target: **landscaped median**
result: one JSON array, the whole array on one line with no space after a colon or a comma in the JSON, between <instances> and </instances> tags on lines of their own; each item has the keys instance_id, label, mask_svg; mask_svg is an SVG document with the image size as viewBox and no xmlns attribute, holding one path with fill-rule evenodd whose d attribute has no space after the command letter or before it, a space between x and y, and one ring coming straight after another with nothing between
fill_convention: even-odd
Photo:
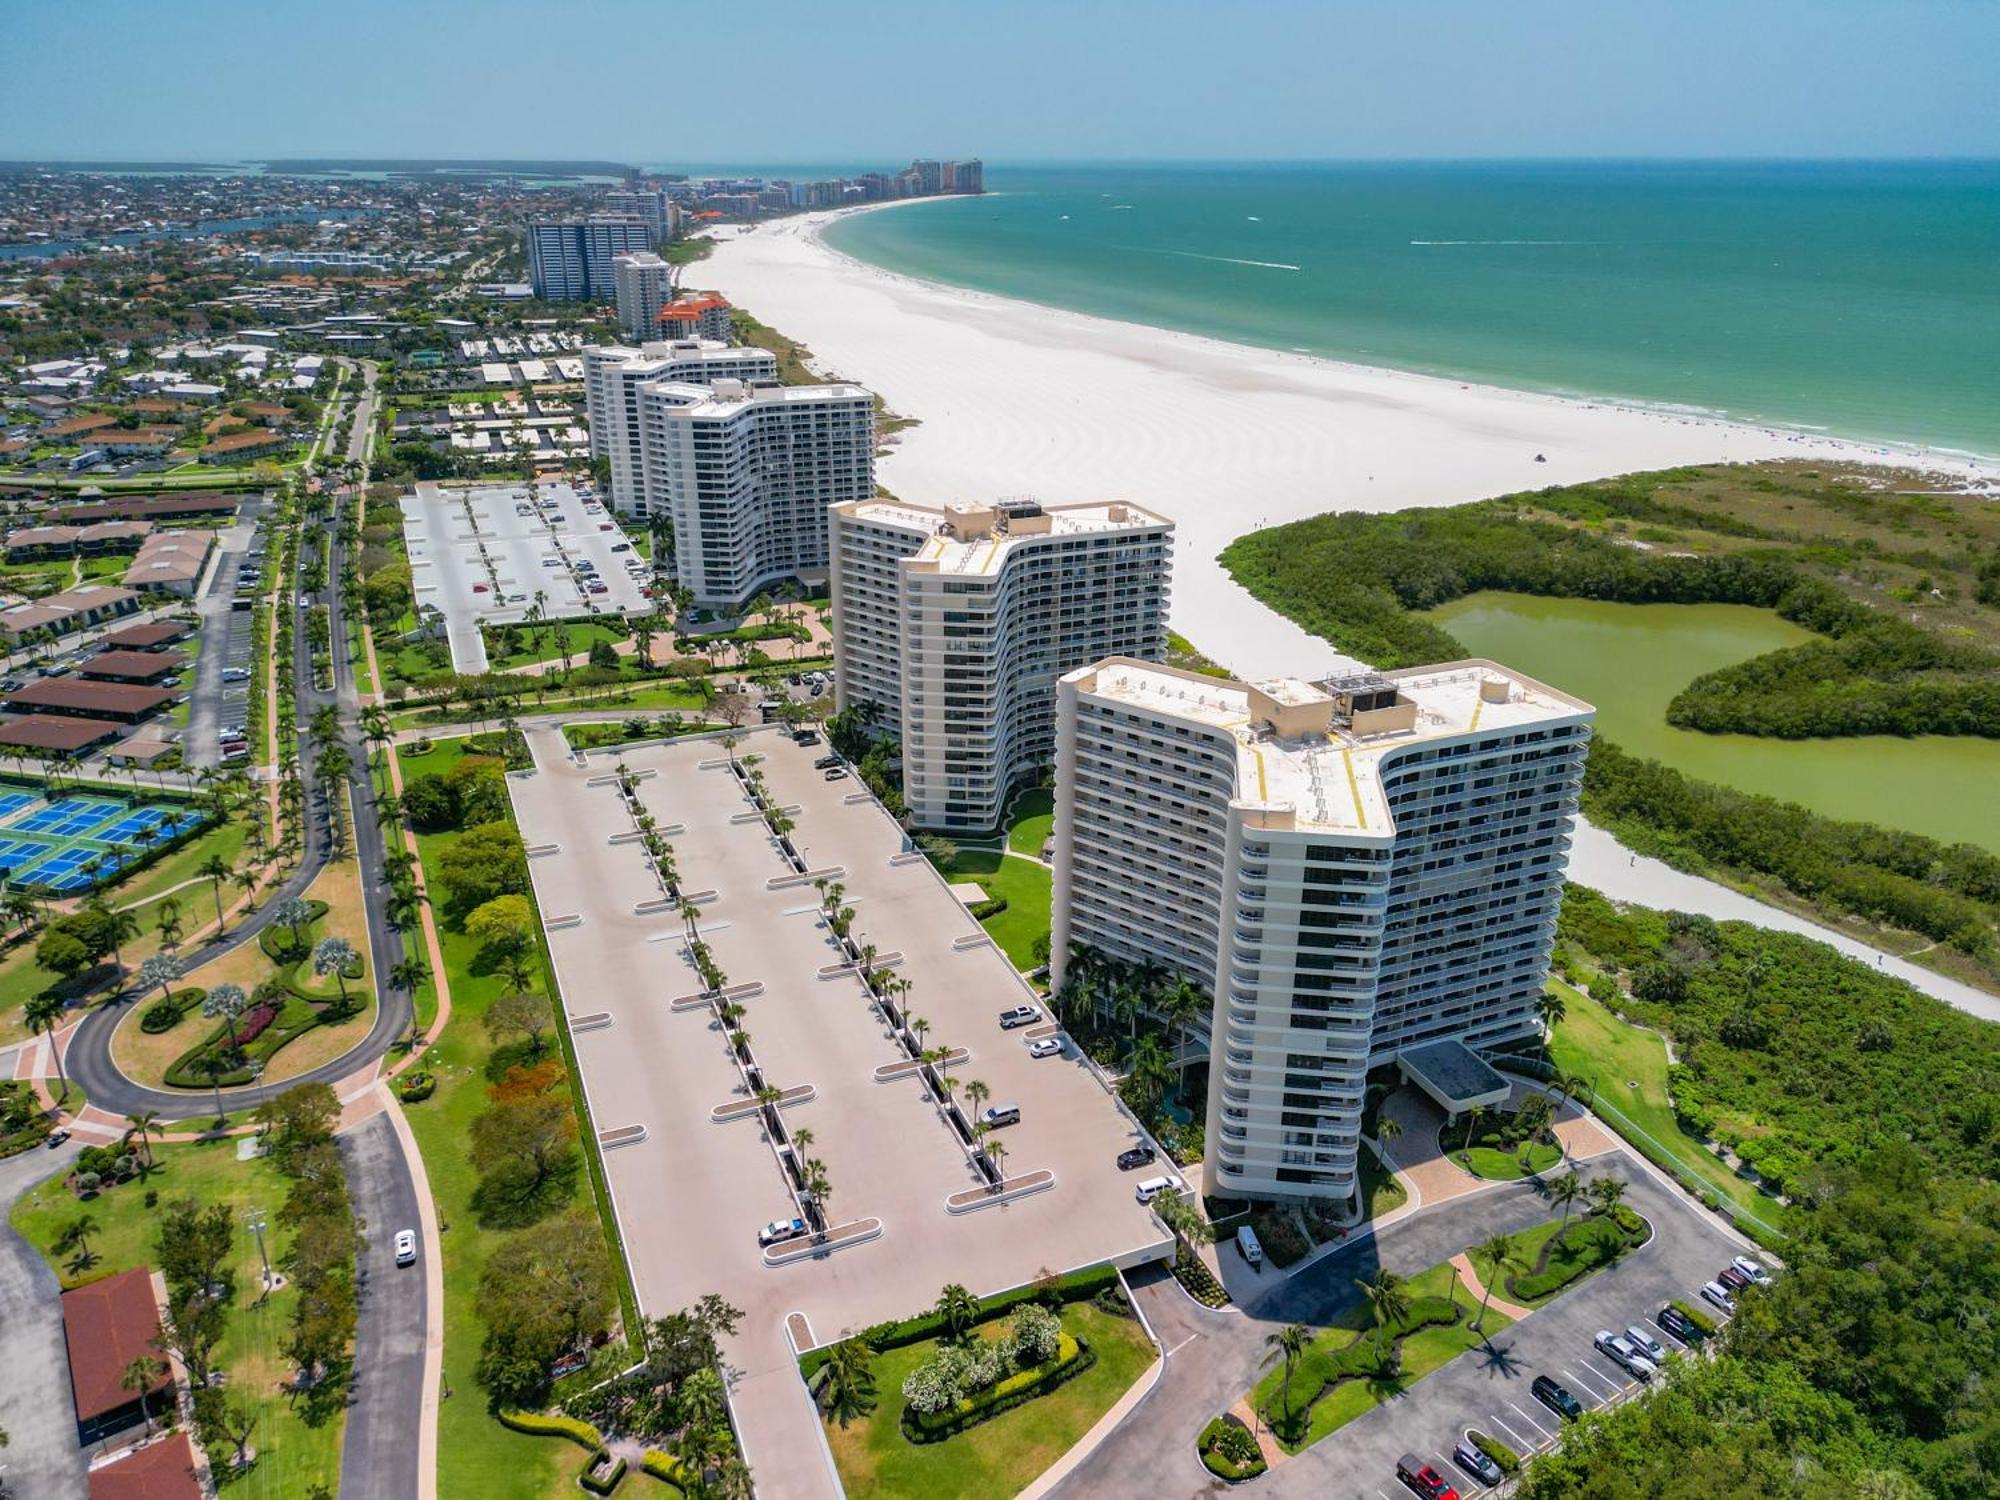
<instances>
[{"instance_id":1,"label":"landscaped median","mask_svg":"<svg viewBox=\"0 0 2000 1500\"><path fill-rule=\"evenodd\" d=\"M1107 1267L1058 1278L981 1301L948 1287L935 1311L866 1330L852 1340L804 1355L799 1364L823 1414L829 1444L847 1494L947 1500L1017 1494L1064 1454L1117 1402L1155 1359L1155 1350L1126 1299L1115 1271Z\"/></svg>"},{"instance_id":2,"label":"landscaped median","mask_svg":"<svg viewBox=\"0 0 2000 1500\"><path fill-rule=\"evenodd\" d=\"M1293 1351L1273 1345L1273 1367L1248 1398L1286 1452L1298 1453L1506 1328L1513 1319L1491 1306L1484 1309L1461 1289L1456 1269L1446 1262L1407 1279L1389 1277L1386 1295L1381 1277L1369 1284L1376 1294Z\"/></svg>"},{"instance_id":3,"label":"landscaped median","mask_svg":"<svg viewBox=\"0 0 2000 1500\"><path fill-rule=\"evenodd\" d=\"M1474 1247L1469 1256L1482 1282L1498 1296L1528 1308L1540 1307L1588 1275L1605 1267L1649 1239L1652 1228L1643 1217L1621 1205L1609 1211L1553 1221L1509 1237L1506 1257L1496 1262L1486 1246Z\"/></svg>"}]
</instances>

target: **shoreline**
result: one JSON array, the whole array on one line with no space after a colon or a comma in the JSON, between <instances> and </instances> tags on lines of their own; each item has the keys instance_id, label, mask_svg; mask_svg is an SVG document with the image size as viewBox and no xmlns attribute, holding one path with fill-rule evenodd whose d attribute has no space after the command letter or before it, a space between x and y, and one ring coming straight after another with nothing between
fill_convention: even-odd
<instances>
[{"instance_id":1,"label":"shoreline","mask_svg":"<svg viewBox=\"0 0 2000 1500\"><path fill-rule=\"evenodd\" d=\"M1681 412L1558 396L1342 361L1084 314L929 281L869 265L824 242L823 227L842 216L909 206L904 201L807 214L724 235L683 281L717 290L807 347L814 371L860 382L917 425L886 437L877 475L888 491L923 502L1029 494L1051 503L1123 498L1161 510L1177 522L1173 627L1214 660L1247 675L1322 675L1343 661L1329 644L1249 597L1214 560L1241 533L1334 510L1386 511L1456 503L1686 464L1798 458L2000 486L2000 472L1977 461Z\"/></svg>"}]
</instances>

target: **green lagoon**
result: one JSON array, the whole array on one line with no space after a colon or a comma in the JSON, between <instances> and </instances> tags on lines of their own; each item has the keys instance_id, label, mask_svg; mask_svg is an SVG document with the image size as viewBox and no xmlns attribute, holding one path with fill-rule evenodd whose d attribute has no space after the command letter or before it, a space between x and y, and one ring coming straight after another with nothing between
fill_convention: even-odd
<instances>
[{"instance_id":1,"label":"green lagoon","mask_svg":"<svg viewBox=\"0 0 2000 1500\"><path fill-rule=\"evenodd\" d=\"M1866 738L1792 741L1686 731L1666 724L1665 705L1689 680L1705 672L1814 637L1769 611L1733 605L1640 605L1483 592L1441 606L1429 616L1477 655L1489 657L1594 703L1600 732L1629 752L1661 761L1693 777L1802 803L1817 812L2000 849L2000 742L1966 737Z\"/></svg>"}]
</instances>

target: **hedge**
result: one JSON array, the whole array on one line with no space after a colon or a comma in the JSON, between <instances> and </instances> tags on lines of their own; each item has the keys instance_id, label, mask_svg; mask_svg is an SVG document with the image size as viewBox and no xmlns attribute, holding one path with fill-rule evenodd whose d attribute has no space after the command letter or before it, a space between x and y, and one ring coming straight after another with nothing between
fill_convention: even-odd
<instances>
[{"instance_id":1,"label":"hedge","mask_svg":"<svg viewBox=\"0 0 2000 1500\"><path fill-rule=\"evenodd\" d=\"M297 964L310 956L312 945L310 935L301 943L294 943L292 929L289 924L273 922L264 927L258 934L259 947L267 958L278 964ZM324 900L310 899L306 903L310 914L303 928L309 935L313 924L323 919L331 907Z\"/></svg>"},{"instance_id":2,"label":"hedge","mask_svg":"<svg viewBox=\"0 0 2000 1500\"><path fill-rule=\"evenodd\" d=\"M599 1495L610 1495L622 1481L627 1470L627 1462L622 1456L617 1458L601 1477L596 1473L598 1466L611 1458L607 1450L599 1448L591 1456L578 1476L578 1483L583 1489Z\"/></svg>"},{"instance_id":3,"label":"hedge","mask_svg":"<svg viewBox=\"0 0 2000 1500\"><path fill-rule=\"evenodd\" d=\"M1199 1257L1183 1248L1177 1255L1172 1268L1173 1273L1184 1289L1198 1304L1217 1310L1231 1301L1227 1290Z\"/></svg>"},{"instance_id":4,"label":"hedge","mask_svg":"<svg viewBox=\"0 0 2000 1500\"><path fill-rule=\"evenodd\" d=\"M159 1034L172 1029L177 1024L206 997L206 990L199 987L189 987L174 992L149 1006L141 1015L141 1031L150 1034Z\"/></svg>"},{"instance_id":5,"label":"hedge","mask_svg":"<svg viewBox=\"0 0 2000 1500\"><path fill-rule=\"evenodd\" d=\"M981 1300L977 1322L986 1322L1053 1291L1058 1301L1065 1304L1092 1297L1106 1287L1118 1285L1118 1273L1113 1266L1103 1265L1065 1275L1050 1282L1036 1282ZM879 1324L862 1331L858 1337L878 1353L940 1336L947 1328L944 1319L932 1311L904 1320ZM824 1347L800 1357L801 1374L810 1378L825 1361L830 1351Z\"/></svg>"},{"instance_id":6,"label":"hedge","mask_svg":"<svg viewBox=\"0 0 2000 1500\"><path fill-rule=\"evenodd\" d=\"M993 897L973 904L969 909L970 914L975 920L983 921L1003 913L1008 909L1008 900L1004 897Z\"/></svg>"},{"instance_id":7,"label":"hedge","mask_svg":"<svg viewBox=\"0 0 2000 1500\"><path fill-rule=\"evenodd\" d=\"M643 1473L682 1488L686 1485L686 1468L676 1456L661 1450L647 1450L643 1454L641 1468Z\"/></svg>"},{"instance_id":8,"label":"hedge","mask_svg":"<svg viewBox=\"0 0 2000 1500\"><path fill-rule=\"evenodd\" d=\"M1044 1395L1091 1368L1096 1362L1096 1352L1087 1344L1064 1333L1063 1342L1074 1349L1074 1353L1047 1366L1018 1372L959 1406L956 1411L931 1418L916 1413L905 1403L900 1422L903 1436L913 1444L926 1444L945 1440Z\"/></svg>"},{"instance_id":9,"label":"hedge","mask_svg":"<svg viewBox=\"0 0 2000 1500\"><path fill-rule=\"evenodd\" d=\"M409 1074L398 1080L396 1087L399 1098L406 1103L422 1102L433 1095L437 1082L435 1075L428 1072L418 1071Z\"/></svg>"},{"instance_id":10,"label":"hedge","mask_svg":"<svg viewBox=\"0 0 2000 1500\"><path fill-rule=\"evenodd\" d=\"M1711 1337L1715 1334L1717 1326L1712 1318L1700 1309L1690 1303L1676 1299L1670 1302L1669 1306L1680 1312L1703 1338Z\"/></svg>"},{"instance_id":11,"label":"hedge","mask_svg":"<svg viewBox=\"0 0 2000 1500\"><path fill-rule=\"evenodd\" d=\"M1389 1327L1388 1348L1378 1362L1373 1331L1363 1332L1337 1352L1316 1346L1298 1362L1291 1384L1289 1406L1275 1417L1265 1412L1274 1428L1303 1422L1322 1395L1347 1380L1364 1377L1376 1371L1381 1363L1395 1358L1404 1339L1429 1326L1455 1324L1466 1310L1449 1298L1421 1297L1411 1302L1408 1312ZM1282 1388L1278 1394L1281 1403L1285 1397Z\"/></svg>"},{"instance_id":12,"label":"hedge","mask_svg":"<svg viewBox=\"0 0 2000 1500\"><path fill-rule=\"evenodd\" d=\"M1633 1214L1636 1229L1594 1214L1545 1242L1537 1269L1526 1274L1507 1277L1506 1292L1525 1303L1546 1297L1595 1270L1612 1263L1643 1241L1648 1230L1644 1220ZM1549 1265L1559 1243L1571 1245L1585 1252L1559 1266Z\"/></svg>"},{"instance_id":13,"label":"hedge","mask_svg":"<svg viewBox=\"0 0 2000 1500\"><path fill-rule=\"evenodd\" d=\"M1476 1429L1468 1431L1469 1439L1475 1448L1489 1459L1507 1476L1512 1476L1519 1471L1521 1464L1519 1455L1508 1445Z\"/></svg>"},{"instance_id":14,"label":"hedge","mask_svg":"<svg viewBox=\"0 0 2000 1500\"><path fill-rule=\"evenodd\" d=\"M1253 1460L1240 1466L1220 1451L1218 1445L1222 1433L1232 1426L1241 1427L1240 1421L1233 1421L1229 1416L1216 1416L1205 1426L1198 1438L1198 1452L1205 1468L1219 1478L1232 1483L1258 1476L1266 1471L1267 1465L1260 1452Z\"/></svg>"},{"instance_id":15,"label":"hedge","mask_svg":"<svg viewBox=\"0 0 2000 1500\"><path fill-rule=\"evenodd\" d=\"M603 1450L603 1439L597 1428L586 1422L558 1414L522 1411L501 1408L496 1411L497 1418L504 1426L527 1435L563 1437L594 1453Z\"/></svg>"}]
</instances>

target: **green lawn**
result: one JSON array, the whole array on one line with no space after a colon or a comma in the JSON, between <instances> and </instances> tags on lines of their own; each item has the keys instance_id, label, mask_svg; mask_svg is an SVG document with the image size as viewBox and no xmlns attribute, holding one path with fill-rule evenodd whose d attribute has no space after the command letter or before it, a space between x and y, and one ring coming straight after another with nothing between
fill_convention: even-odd
<instances>
[{"instance_id":1,"label":"green lawn","mask_svg":"<svg viewBox=\"0 0 2000 1500\"><path fill-rule=\"evenodd\" d=\"M1018 853L1037 858L1051 835L1053 819L1053 791L1047 788L1034 788L1019 794L1009 811L1011 819L1007 831L1008 848Z\"/></svg>"},{"instance_id":2,"label":"green lawn","mask_svg":"<svg viewBox=\"0 0 2000 1500\"><path fill-rule=\"evenodd\" d=\"M1438 1131L1438 1147L1452 1161L1481 1178L1493 1181L1514 1181L1549 1170L1563 1159L1561 1149L1555 1144L1543 1141L1527 1142L1528 1164L1524 1169L1519 1156L1519 1146L1509 1147L1498 1130L1490 1123L1474 1133L1468 1150L1466 1130L1449 1122Z\"/></svg>"},{"instance_id":3,"label":"green lawn","mask_svg":"<svg viewBox=\"0 0 2000 1500\"><path fill-rule=\"evenodd\" d=\"M1287 1451L1297 1453L1368 1411L1405 1392L1421 1379L1510 1325L1512 1319L1489 1307L1476 1334L1470 1326L1479 1308L1460 1283L1453 1267L1446 1262L1407 1279L1404 1287L1412 1303L1450 1298L1462 1309L1457 1322L1422 1327L1403 1336L1401 1374L1395 1377L1357 1375L1334 1385L1310 1405L1305 1427L1294 1443L1278 1438ZM1365 1303L1346 1312L1320 1335L1293 1371L1291 1395L1295 1409L1307 1389L1323 1384L1330 1361L1357 1345L1373 1349L1372 1317ZM1273 1366L1250 1393L1251 1405L1266 1414L1278 1409L1284 1395L1281 1363ZM1384 1349L1396 1336L1393 1328L1384 1341Z\"/></svg>"},{"instance_id":4,"label":"green lawn","mask_svg":"<svg viewBox=\"0 0 2000 1500\"><path fill-rule=\"evenodd\" d=\"M211 828L108 893L106 898L116 906L135 906L152 901L171 888L196 876L199 868L211 854L218 854L234 869L240 867L249 832L247 823L240 815ZM201 921L200 901L209 897L207 882L200 888L191 888L179 896L191 926ZM228 905L239 893L232 886L224 891L224 905ZM213 899L208 900L208 919L213 920ZM150 920L152 913L139 912L142 923Z\"/></svg>"},{"instance_id":5,"label":"green lawn","mask_svg":"<svg viewBox=\"0 0 2000 1500\"><path fill-rule=\"evenodd\" d=\"M1565 1221L1559 1217L1512 1236L1510 1250L1495 1281L1496 1266L1491 1258L1474 1249L1467 1253L1483 1285L1491 1286L1496 1295L1523 1307L1538 1308L1577 1286L1582 1280L1614 1262L1623 1251L1618 1247L1622 1236L1611 1220L1578 1207ZM1563 1285L1538 1294L1509 1284L1512 1280L1533 1274L1546 1246L1550 1247L1544 1273L1574 1266L1584 1267L1577 1276Z\"/></svg>"},{"instance_id":6,"label":"green lawn","mask_svg":"<svg viewBox=\"0 0 2000 1500\"><path fill-rule=\"evenodd\" d=\"M580 662L587 658L591 646L601 641L614 645L632 639L632 631L621 619L612 625L596 619L553 622L543 627L517 627L513 632L521 644L521 649L502 655L494 649L504 632L500 627L484 627L491 670L505 670L532 663L560 659L564 649L557 638L558 627L567 634L569 653L573 660Z\"/></svg>"},{"instance_id":7,"label":"green lawn","mask_svg":"<svg viewBox=\"0 0 2000 1500\"><path fill-rule=\"evenodd\" d=\"M440 1219L445 1295L444 1381L454 1396L440 1407L438 1481L441 1495L476 1495L494 1500L548 1500L575 1492L574 1476L580 1465L580 1450L568 1443L516 1433L492 1419L474 1373L484 1332L474 1306L480 1272L506 1232L481 1227L471 1201L479 1179L466 1158L472 1120L488 1105L486 1067L495 1049L480 1021L486 1009L508 987L503 975L472 972L478 944L440 924L439 933L454 1008L449 1023L433 1042L422 1065L439 1079L435 1094L425 1102L408 1107L408 1117L423 1158ZM423 756L402 755L403 776L444 772L465 757L465 740L451 738ZM419 851L431 889L440 889L434 877L437 860L459 835L448 831L418 836ZM579 1124L593 1178L601 1173L587 1119ZM430 985L418 1005L436 1010ZM641 1493L652 1487L642 1479L636 1481Z\"/></svg>"},{"instance_id":8,"label":"green lawn","mask_svg":"<svg viewBox=\"0 0 2000 1500\"><path fill-rule=\"evenodd\" d=\"M59 1181L44 1184L18 1201L11 1223L56 1268L65 1287L152 1262L156 1219L143 1200L150 1187L163 1203L190 1195L205 1205L226 1201L240 1227L245 1210L254 1205L267 1211L269 1249L275 1257L290 1240L277 1213L290 1182L264 1159L236 1160L236 1139L155 1146L159 1169L144 1183L137 1180L112 1188L86 1204L76 1199ZM283 1288L259 1304L260 1261L254 1237L239 1227L234 1250L235 1292L216 1363L228 1372L231 1396L252 1402L261 1414L251 1441L260 1454L254 1468L226 1488L231 1500L297 1500L315 1483L338 1488L343 1413L314 1428L276 1387L291 1371L282 1351L296 1293ZM85 1212L98 1222L90 1245L98 1260L86 1269L75 1270L51 1248L64 1226Z\"/></svg>"},{"instance_id":9,"label":"green lawn","mask_svg":"<svg viewBox=\"0 0 2000 1500\"><path fill-rule=\"evenodd\" d=\"M1035 938L1049 935L1052 909L1052 874L1047 867L1024 859L1007 857L995 850L963 846L952 860L938 866L951 882L976 881L991 898L1006 898L1008 909L985 920L984 925L1018 970L1028 971L1040 963L1034 952Z\"/></svg>"},{"instance_id":10,"label":"green lawn","mask_svg":"<svg viewBox=\"0 0 2000 1500\"><path fill-rule=\"evenodd\" d=\"M1360 1184L1367 1220L1375 1220L1403 1206L1408 1196L1404 1188L1371 1152L1365 1149L1358 1154L1361 1167Z\"/></svg>"},{"instance_id":11,"label":"green lawn","mask_svg":"<svg viewBox=\"0 0 2000 1500\"><path fill-rule=\"evenodd\" d=\"M1081 1438L1148 1368L1156 1354L1136 1319L1108 1315L1084 1301L1063 1308L1063 1326L1092 1347L1099 1357L1092 1368L1049 1393L953 1437L931 1444L911 1444L900 1432L901 1385L910 1372L935 1354L935 1341L929 1340L884 1352L875 1358L876 1406L872 1413L845 1428L829 1422L826 1434L848 1496L904 1496L932 1500L991 1500L1017 1494Z\"/></svg>"},{"instance_id":12,"label":"green lawn","mask_svg":"<svg viewBox=\"0 0 2000 1500\"><path fill-rule=\"evenodd\" d=\"M1624 1021L1580 990L1552 979L1551 986L1565 1001L1566 1017L1555 1029L1550 1054L1565 1073L1581 1074L1594 1084L1593 1109L1605 1122L1630 1139L1634 1127L1652 1138L1665 1154L1727 1201L1770 1225L1774 1233L1780 1206L1681 1129L1668 1098L1666 1045L1660 1035Z\"/></svg>"}]
</instances>

